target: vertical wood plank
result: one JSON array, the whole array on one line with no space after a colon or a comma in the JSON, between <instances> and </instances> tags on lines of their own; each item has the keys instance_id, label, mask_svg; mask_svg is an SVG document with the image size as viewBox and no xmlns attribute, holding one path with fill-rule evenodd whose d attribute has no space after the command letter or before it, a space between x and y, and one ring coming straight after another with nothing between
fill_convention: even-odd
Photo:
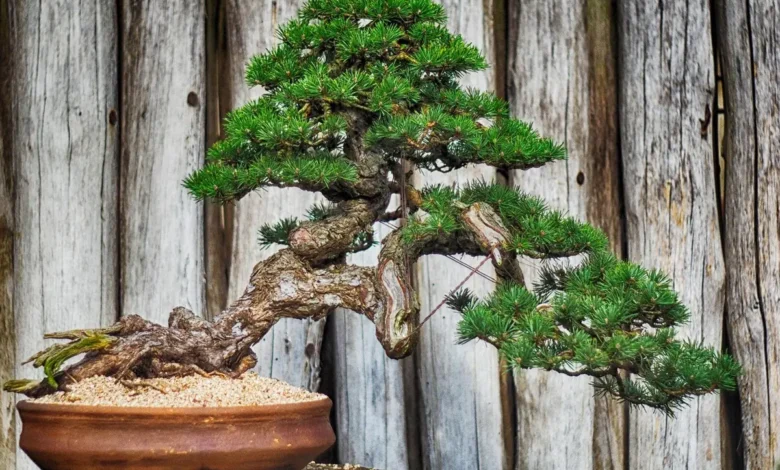
<instances>
[{"instance_id":1,"label":"vertical wood plank","mask_svg":"<svg viewBox=\"0 0 780 470\"><path fill-rule=\"evenodd\" d=\"M620 220L618 142L616 125L617 85L615 75L611 4L608 0L532 2L519 0L510 3L509 64L509 100L516 117L532 122L539 131L565 143L568 150L568 161L550 164L538 169L514 172L512 181L525 191L541 197L552 207L601 227L610 238L613 250L620 254L621 238ZM529 370L515 373L517 396L517 468L623 469L626 461L624 438L625 407L607 399L594 400L589 378L573 378L553 373ZM539 263L525 262L528 281L534 281Z\"/></svg>"},{"instance_id":2,"label":"vertical wood plank","mask_svg":"<svg viewBox=\"0 0 780 470\"><path fill-rule=\"evenodd\" d=\"M414 397L414 363L412 358L396 361L388 358L376 337L376 326L358 313L339 309L330 316L327 336L333 350L332 358L333 370L327 372L333 375L338 462L352 463L374 468L399 470L416 469L420 466L416 443L418 437L416 432L417 418ZM368 250L348 257L348 262L355 265L376 266L380 246ZM386 226L374 224L375 238L381 239L392 230ZM395 207L398 201L392 201L390 207Z\"/></svg>"},{"instance_id":3,"label":"vertical wood plank","mask_svg":"<svg viewBox=\"0 0 780 470\"><path fill-rule=\"evenodd\" d=\"M12 123L11 117L12 111L10 93L0 94L0 384L14 377L16 361L15 351L16 344L13 307L13 266L14 220L13 164L11 151ZM16 448L15 397L7 393L0 393L0 468L14 470L16 462ZM8 2L2 1L0 5L0 63L5 64L4 70L0 70L0 87L10 91L13 67L10 45L11 37Z\"/></svg>"},{"instance_id":4,"label":"vertical wood plank","mask_svg":"<svg viewBox=\"0 0 780 470\"><path fill-rule=\"evenodd\" d=\"M224 310L232 299L228 299L229 264L231 250L228 234L230 227L229 220L225 215L230 211L222 205L207 201L204 205L205 283L205 318L212 319ZM222 115L220 107L220 82L224 75L222 68L226 53L224 37L224 3L220 0L206 0L206 31L205 35L206 45L206 102L205 106L206 134L206 146L210 148L220 137Z\"/></svg>"},{"instance_id":5,"label":"vertical wood plank","mask_svg":"<svg viewBox=\"0 0 780 470\"><path fill-rule=\"evenodd\" d=\"M721 1L715 3L722 68L726 116L724 143L725 169L725 253L727 264L727 319L731 348L744 370L739 389L741 403L744 459L746 468L775 468L780 462L780 337L780 302L776 293L780 278L780 233L778 228L780 204L780 161L777 156L780 145L780 83L780 53L777 48L780 37L777 27L780 17L777 2L756 0L741 2Z\"/></svg>"},{"instance_id":6,"label":"vertical wood plank","mask_svg":"<svg viewBox=\"0 0 780 470\"><path fill-rule=\"evenodd\" d=\"M11 41L14 69L8 92L12 100L13 143L16 201L14 212L16 237L14 245L14 310L16 321L16 358L27 358L45 345L42 336L46 332L103 325L116 320L117 144L115 110L117 105L116 12L113 2L87 1L78 4L66 1L34 2L19 0L10 2ZM17 377L41 377L40 372L27 365L16 367ZM19 450L17 460L17 469L38 468Z\"/></svg>"},{"instance_id":7,"label":"vertical wood plank","mask_svg":"<svg viewBox=\"0 0 780 470\"><path fill-rule=\"evenodd\" d=\"M575 180L579 186L587 183L585 219L602 229L610 239L612 252L624 257L623 249L624 243L620 162L618 122L618 92L615 13L613 2L606 0L590 0L586 3L585 26L588 54L588 109L587 121L590 128L586 157L581 161L583 175L582 184L577 173ZM594 399L594 426L593 459L595 470L624 470L628 462L627 431L628 406L605 397Z\"/></svg>"},{"instance_id":8,"label":"vertical wood plank","mask_svg":"<svg viewBox=\"0 0 780 470\"><path fill-rule=\"evenodd\" d=\"M715 79L709 2L705 0L653 2L631 1L619 3L619 48L621 59L621 95L620 118L625 191L628 257L644 265L660 269L669 274L681 299L691 310L690 323L679 330L682 336L712 346L721 347L725 274L718 219L714 149L709 108L714 98ZM631 409L629 449L631 468L642 469L721 469L720 409L718 396L709 395L693 401L673 419L642 409Z\"/></svg>"},{"instance_id":9,"label":"vertical wood plank","mask_svg":"<svg viewBox=\"0 0 780 470\"><path fill-rule=\"evenodd\" d=\"M475 342L465 345L456 345L456 329L460 318L457 313L444 309L438 313L424 326L416 355L420 398L421 451L425 469L474 468L505 469L511 466L511 448L508 452L506 440L512 439L512 431L506 427L503 407L501 370L497 353L491 345ZM481 49L491 67L495 66L494 6L491 0L444 0L440 2L445 7L449 16L448 28ZM421 305L421 316L427 315L470 271L443 257L426 257L416 264L417 282ZM491 168L476 168L472 167L448 174L423 172L415 177L416 184L462 184L476 179L495 180L496 172ZM483 72L470 74L462 79L463 85L485 90L495 90L495 69L491 68ZM486 295L496 286L476 276L466 285L478 295ZM465 261L475 266L480 260L464 257Z\"/></svg>"},{"instance_id":10,"label":"vertical wood plank","mask_svg":"<svg viewBox=\"0 0 780 470\"><path fill-rule=\"evenodd\" d=\"M11 155L5 143L7 139L6 131L8 123L5 119L0 119L0 384L14 377L16 360L15 353L16 338L14 327L13 292L13 256L14 236L13 213L13 183ZM15 464L16 440L14 404L15 400L11 394L3 393L0 397L0 468L13 469ZM0 106L0 113L6 112L6 106Z\"/></svg>"},{"instance_id":11,"label":"vertical wood plank","mask_svg":"<svg viewBox=\"0 0 780 470\"><path fill-rule=\"evenodd\" d=\"M202 165L205 153L205 2L136 0L123 0L122 5L122 99L121 186L121 238L122 314L137 314L164 325L172 308L182 305L198 313L204 312L205 302L204 275L203 206L191 198L181 184L185 176Z\"/></svg>"},{"instance_id":12,"label":"vertical wood plank","mask_svg":"<svg viewBox=\"0 0 780 470\"><path fill-rule=\"evenodd\" d=\"M265 52L276 43L275 33L278 26L294 16L301 2L296 1L290 2L263 0L228 0L226 4L226 20L229 76L226 80L229 90L229 108L238 107L262 94L262 89L256 87L249 89L244 80L246 64L252 56ZM232 249L229 280L229 299L238 298L245 288L254 265L259 261L271 255L273 250L262 250L257 241L257 231L263 223L272 222L285 217L301 217L316 200L314 194L295 189L270 188L249 195L237 203L234 209ZM319 385L320 363L320 349L324 330L325 320L314 322L310 320L281 319L255 348L258 358L258 373L279 379L315 391Z\"/></svg>"}]
</instances>

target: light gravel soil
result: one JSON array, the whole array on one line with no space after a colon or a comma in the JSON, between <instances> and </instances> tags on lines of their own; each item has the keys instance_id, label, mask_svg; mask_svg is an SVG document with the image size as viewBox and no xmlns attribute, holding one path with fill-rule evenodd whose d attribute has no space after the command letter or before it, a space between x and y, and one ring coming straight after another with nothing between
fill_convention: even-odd
<instances>
[{"instance_id":1,"label":"light gravel soil","mask_svg":"<svg viewBox=\"0 0 780 470\"><path fill-rule=\"evenodd\" d=\"M217 407L250 406L303 402L323 399L325 395L310 392L278 380L259 376L254 373L247 373L237 379L218 377L204 377L197 375L171 378L141 379L119 381L111 377L95 376L71 385L67 392L59 392L28 401L35 403L64 404L96 406L149 407Z\"/></svg>"}]
</instances>

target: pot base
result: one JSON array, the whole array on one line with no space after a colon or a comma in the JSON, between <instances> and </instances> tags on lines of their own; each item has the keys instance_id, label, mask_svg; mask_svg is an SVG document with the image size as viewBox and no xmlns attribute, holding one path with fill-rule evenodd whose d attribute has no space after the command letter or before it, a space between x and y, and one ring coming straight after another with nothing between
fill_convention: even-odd
<instances>
[{"instance_id":1,"label":"pot base","mask_svg":"<svg viewBox=\"0 0 780 470\"><path fill-rule=\"evenodd\" d=\"M20 446L42 470L99 470L114 469L137 470L301 470L336 441L329 420L332 403L328 398L314 401L251 407L201 408L164 408L98 407L20 402L18 408L23 425Z\"/></svg>"}]
</instances>

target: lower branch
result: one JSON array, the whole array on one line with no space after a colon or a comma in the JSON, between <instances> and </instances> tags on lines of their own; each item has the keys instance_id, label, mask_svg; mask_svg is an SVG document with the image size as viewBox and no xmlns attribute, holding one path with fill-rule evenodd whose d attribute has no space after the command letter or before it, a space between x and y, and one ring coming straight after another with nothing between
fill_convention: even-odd
<instances>
[{"instance_id":1,"label":"lower branch","mask_svg":"<svg viewBox=\"0 0 780 470\"><path fill-rule=\"evenodd\" d=\"M291 250L299 256L315 262L336 258L351 250L355 239L358 234L369 230L376 217L377 209L377 204L366 200L359 199L342 202L339 206L339 213L323 220L304 222L290 234L288 242Z\"/></svg>"}]
</instances>

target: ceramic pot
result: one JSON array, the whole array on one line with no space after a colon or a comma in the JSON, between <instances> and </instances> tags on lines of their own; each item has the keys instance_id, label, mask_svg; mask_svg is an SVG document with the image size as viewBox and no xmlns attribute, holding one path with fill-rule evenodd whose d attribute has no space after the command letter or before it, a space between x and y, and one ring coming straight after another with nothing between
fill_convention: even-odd
<instances>
[{"instance_id":1,"label":"ceramic pot","mask_svg":"<svg viewBox=\"0 0 780 470\"><path fill-rule=\"evenodd\" d=\"M157 408L85 406L20 402L17 407L23 424L20 446L43 470L95 470L99 469L154 470L258 470L272 469L299 470L336 442L329 418L331 399L324 398L316 401L248 407L198 408Z\"/></svg>"}]
</instances>

